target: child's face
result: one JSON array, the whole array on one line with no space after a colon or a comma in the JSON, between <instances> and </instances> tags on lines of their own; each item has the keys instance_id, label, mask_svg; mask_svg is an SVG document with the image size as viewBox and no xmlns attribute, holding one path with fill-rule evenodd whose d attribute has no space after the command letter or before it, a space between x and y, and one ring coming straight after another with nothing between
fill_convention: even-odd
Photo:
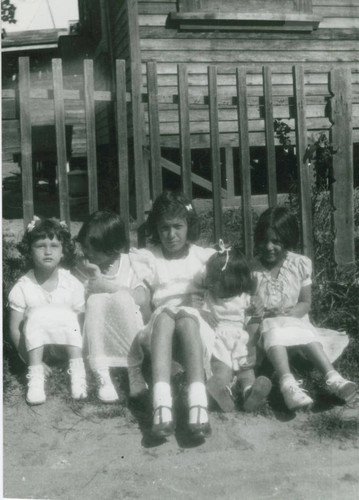
<instances>
[{"instance_id":1,"label":"child's face","mask_svg":"<svg viewBox=\"0 0 359 500\"><path fill-rule=\"evenodd\" d=\"M97 250L86 240L81 246L85 259L89 260L92 263L97 265L101 269L106 268L113 263L115 259L114 255L110 254Z\"/></svg>"},{"instance_id":2,"label":"child's face","mask_svg":"<svg viewBox=\"0 0 359 500\"><path fill-rule=\"evenodd\" d=\"M43 239L36 240L31 246L31 256L34 268L52 271L59 265L61 260L63 256L63 249L61 241L54 235L53 240L47 237Z\"/></svg>"},{"instance_id":3,"label":"child's face","mask_svg":"<svg viewBox=\"0 0 359 500\"><path fill-rule=\"evenodd\" d=\"M186 246L187 242L187 235L188 229L187 220L180 218L162 218L158 224L157 228L161 244L164 254L173 257L180 256Z\"/></svg>"},{"instance_id":4,"label":"child's face","mask_svg":"<svg viewBox=\"0 0 359 500\"><path fill-rule=\"evenodd\" d=\"M282 243L279 239L277 235L272 229L268 229L265 234L259 246L259 255L261 262L265 265L273 266L280 262L283 257L285 253L285 249Z\"/></svg>"}]
</instances>

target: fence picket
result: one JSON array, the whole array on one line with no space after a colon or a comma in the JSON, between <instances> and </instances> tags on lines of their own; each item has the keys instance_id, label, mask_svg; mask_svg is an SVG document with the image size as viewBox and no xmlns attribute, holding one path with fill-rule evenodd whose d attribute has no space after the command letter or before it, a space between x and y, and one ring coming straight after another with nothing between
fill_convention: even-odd
<instances>
[{"instance_id":1,"label":"fence picket","mask_svg":"<svg viewBox=\"0 0 359 500\"><path fill-rule=\"evenodd\" d=\"M161 157L160 140L159 121L158 98L157 71L156 62L147 62L147 77L148 99L149 132L150 146L151 170L152 192L152 199L155 199L162 191L162 176Z\"/></svg>"},{"instance_id":2,"label":"fence picket","mask_svg":"<svg viewBox=\"0 0 359 500\"><path fill-rule=\"evenodd\" d=\"M178 64L177 70L178 72L178 93L179 101L178 105L179 119L179 130L181 165L181 177L182 189L186 196L190 199L192 198L191 160L190 135L189 104L188 77L187 65L183 64Z\"/></svg>"},{"instance_id":3,"label":"fence picket","mask_svg":"<svg viewBox=\"0 0 359 500\"><path fill-rule=\"evenodd\" d=\"M277 202L276 164L274 136L273 105L272 86L272 76L270 68L267 66L263 66L263 84L264 100L265 122L265 131L266 153L267 172L268 190L268 198L269 206L274 206Z\"/></svg>"},{"instance_id":4,"label":"fence picket","mask_svg":"<svg viewBox=\"0 0 359 500\"><path fill-rule=\"evenodd\" d=\"M352 100L351 73L349 68L337 68L330 71L330 88L333 95L331 99L331 120L333 124L331 131L331 138L336 151L333 157L333 174L335 181L332 185L332 201L335 209L333 215L335 229L334 250L334 255L337 265L341 267L353 265L355 261L354 232L354 201L353 178L353 150L352 127Z\"/></svg>"},{"instance_id":5,"label":"fence picket","mask_svg":"<svg viewBox=\"0 0 359 500\"><path fill-rule=\"evenodd\" d=\"M66 166L67 166L66 144L65 123L63 84L62 63L61 59L52 59L52 66L53 78L54 100L55 124L57 159L57 174L59 195L60 211L60 218L65 221L70 227L70 214L68 188L68 182Z\"/></svg>"},{"instance_id":6,"label":"fence picket","mask_svg":"<svg viewBox=\"0 0 359 500\"><path fill-rule=\"evenodd\" d=\"M252 258L253 252L252 224L251 203L251 189L250 166L250 154L248 128L247 105L246 69L237 67L236 72L237 94L237 103L239 138L240 160L239 170L240 170L241 195L242 203L243 234L244 240L245 252L248 259Z\"/></svg>"},{"instance_id":7,"label":"fence picket","mask_svg":"<svg viewBox=\"0 0 359 500\"><path fill-rule=\"evenodd\" d=\"M30 66L28 57L19 57L19 96L20 118L21 153L21 167L22 183L23 211L24 227L26 228L28 224L32 219L34 215L33 188L32 152L31 114L30 113Z\"/></svg>"},{"instance_id":8,"label":"fence picket","mask_svg":"<svg viewBox=\"0 0 359 500\"><path fill-rule=\"evenodd\" d=\"M137 234L138 246L145 246L145 237L143 224L145 220L144 205L147 193L145 193L144 188L145 182L143 181L144 177L148 176L148 172L145 171L143 157L143 115L141 97L141 82L140 78L141 72L141 64L132 62L131 67L132 116L133 134L133 145L134 159L135 181L136 211L137 227L138 225Z\"/></svg>"},{"instance_id":9,"label":"fence picket","mask_svg":"<svg viewBox=\"0 0 359 500\"><path fill-rule=\"evenodd\" d=\"M124 60L116 60L116 129L117 141L118 161L119 183L119 191L120 197L119 204L120 214L124 223L126 236L129 242L129 233L130 229L129 224L129 184L128 161L128 146L127 123L126 83L126 65Z\"/></svg>"},{"instance_id":10,"label":"fence picket","mask_svg":"<svg viewBox=\"0 0 359 500\"><path fill-rule=\"evenodd\" d=\"M222 211L221 188L221 170L220 159L219 136L218 111L217 77L217 66L209 66L208 71L209 108L210 139L211 157L211 171L212 175L213 197L214 234L215 241L222 237L223 231Z\"/></svg>"},{"instance_id":11,"label":"fence picket","mask_svg":"<svg viewBox=\"0 0 359 500\"><path fill-rule=\"evenodd\" d=\"M95 125L95 111L94 88L94 77L93 60L84 60L84 94L85 110L86 132L87 169L88 175L89 210L90 214L98 210L98 197L97 174L96 138Z\"/></svg>"},{"instance_id":12,"label":"fence picket","mask_svg":"<svg viewBox=\"0 0 359 500\"><path fill-rule=\"evenodd\" d=\"M225 150L225 160L226 178L227 198L233 198L235 195L234 171L233 156L233 148L231 147L226 147Z\"/></svg>"},{"instance_id":13,"label":"fence picket","mask_svg":"<svg viewBox=\"0 0 359 500\"><path fill-rule=\"evenodd\" d=\"M306 110L304 80L304 70L302 66L293 66L294 99L295 97L296 115L295 119L296 127L296 146L297 166L299 185L301 212L301 224L303 252L312 259L314 258L312 223L311 192L311 176L309 175L308 162L306 159L307 143Z\"/></svg>"}]
</instances>

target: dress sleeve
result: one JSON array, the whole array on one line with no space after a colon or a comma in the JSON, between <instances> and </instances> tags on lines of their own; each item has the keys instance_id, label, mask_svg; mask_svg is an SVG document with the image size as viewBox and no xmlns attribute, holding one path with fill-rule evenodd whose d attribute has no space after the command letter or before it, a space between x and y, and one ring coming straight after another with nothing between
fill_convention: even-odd
<instances>
[{"instance_id":1,"label":"dress sleeve","mask_svg":"<svg viewBox=\"0 0 359 500\"><path fill-rule=\"evenodd\" d=\"M26 303L24 294L21 286L19 282L17 282L11 290L8 297L9 305L10 309L20 312L25 312L27 306Z\"/></svg>"},{"instance_id":2,"label":"dress sleeve","mask_svg":"<svg viewBox=\"0 0 359 500\"><path fill-rule=\"evenodd\" d=\"M300 256L300 259L298 264L299 274L301 281L301 287L304 287L312 284L312 262L308 257L304 256Z\"/></svg>"},{"instance_id":3,"label":"dress sleeve","mask_svg":"<svg viewBox=\"0 0 359 500\"><path fill-rule=\"evenodd\" d=\"M137 277L139 281L144 283L150 287L155 283L156 278L155 257L149 250L145 249L141 249L131 248L129 253L129 257L131 265L134 270Z\"/></svg>"},{"instance_id":4,"label":"dress sleeve","mask_svg":"<svg viewBox=\"0 0 359 500\"><path fill-rule=\"evenodd\" d=\"M72 301L72 307L75 312L80 313L84 312L85 308L85 288L83 284L76 278L73 276L71 276Z\"/></svg>"}]
</instances>

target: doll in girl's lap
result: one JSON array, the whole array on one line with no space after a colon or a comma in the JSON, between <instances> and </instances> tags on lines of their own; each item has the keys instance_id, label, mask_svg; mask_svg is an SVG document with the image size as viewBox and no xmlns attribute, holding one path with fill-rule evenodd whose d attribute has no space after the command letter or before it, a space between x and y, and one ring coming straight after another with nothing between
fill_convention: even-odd
<instances>
[{"instance_id":1,"label":"doll in girl's lap","mask_svg":"<svg viewBox=\"0 0 359 500\"><path fill-rule=\"evenodd\" d=\"M46 345L64 346L70 361L68 373L71 377L71 391L73 399L82 399L87 396L86 377L82 355L82 344L81 327L84 308L84 286L62 266L70 263L73 258L73 247L70 233L65 223L52 219L41 220L35 216L33 220L28 226L20 245L21 250L27 259L30 269L26 274L19 279L9 294L10 318L10 332L12 340L22 358L28 365L28 387L26 399L29 404L40 404L46 401L45 386L45 376L50 370L43 362L44 350Z\"/></svg>"},{"instance_id":2,"label":"doll in girl's lap","mask_svg":"<svg viewBox=\"0 0 359 500\"><path fill-rule=\"evenodd\" d=\"M275 207L267 210L260 216L255 230L254 239L257 256L253 268L257 283L256 295L260 298L264 307L262 320L259 326L263 346L279 378L280 386L287 407L292 410L310 406L313 402L309 395L300 386L291 373L288 355L288 349L293 346L300 347L301 352L323 373L329 391L347 402L355 397L357 390L356 384L343 378L334 368L322 346L321 339L322 330L314 327L310 322L308 316L311 304L312 264L309 258L292 252L291 249L296 247L299 237L299 230L295 217L285 207ZM339 349L332 356L333 360L341 354L340 343L335 344L336 338L341 334L333 331L332 344L339 345Z\"/></svg>"}]
</instances>

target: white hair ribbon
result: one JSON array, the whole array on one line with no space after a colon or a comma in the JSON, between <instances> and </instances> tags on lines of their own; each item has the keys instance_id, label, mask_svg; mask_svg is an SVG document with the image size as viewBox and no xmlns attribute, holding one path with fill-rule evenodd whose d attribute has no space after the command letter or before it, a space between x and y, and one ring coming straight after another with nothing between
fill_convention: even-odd
<instances>
[{"instance_id":1,"label":"white hair ribbon","mask_svg":"<svg viewBox=\"0 0 359 500\"><path fill-rule=\"evenodd\" d=\"M34 215L32 220L27 226L27 231L30 232L35 228L36 222L40 221L40 218L35 215Z\"/></svg>"},{"instance_id":2,"label":"white hair ribbon","mask_svg":"<svg viewBox=\"0 0 359 500\"><path fill-rule=\"evenodd\" d=\"M219 254L223 254L226 253L226 259L225 263L221 269L221 271L224 271L226 268L228 264L229 258L229 253L231 249L231 247L225 245L222 239L219 239L218 246L219 246L219 250L218 252Z\"/></svg>"}]
</instances>

